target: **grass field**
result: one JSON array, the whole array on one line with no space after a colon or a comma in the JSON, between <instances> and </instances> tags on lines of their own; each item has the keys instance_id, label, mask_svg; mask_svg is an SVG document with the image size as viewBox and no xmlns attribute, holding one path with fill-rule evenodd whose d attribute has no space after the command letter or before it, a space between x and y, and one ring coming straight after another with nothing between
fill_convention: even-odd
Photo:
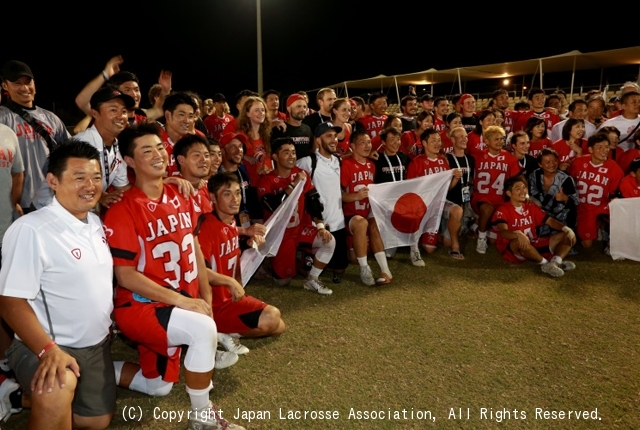
<instances>
[{"instance_id":1,"label":"grass field","mask_svg":"<svg viewBox=\"0 0 640 430\"><path fill-rule=\"evenodd\" d=\"M578 268L559 279L548 278L535 264L510 265L501 259L493 246L486 255L475 254L475 241L468 241L464 261L454 261L441 249L426 258L425 268L412 267L407 251L401 250L390 263L395 282L385 287L363 287L359 282L357 267L351 266L332 296L324 297L302 289L299 278L290 287L280 288L264 282L250 282L246 292L280 308L289 330L278 339L242 340L252 351L231 368L217 371L211 397L229 419L240 410L254 412L254 419L231 420L252 429L404 429L563 428L640 429L640 370L638 353L640 341L640 264L632 261L613 261L602 254L600 248L582 251L572 259ZM186 429L186 417L181 423L162 418L161 412L189 410L188 397L181 382L165 398L155 398L119 389L116 416L110 429ZM542 412L588 411L589 418L544 419L544 415L536 415L536 407ZM116 359L135 359L136 353L118 338L113 347ZM1 425L3 429L25 428L29 412L25 411ZM337 411L339 419L304 419L304 411ZM384 419L367 419L350 416L352 412L377 411ZM301 411L302 419L280 419L280 409L286 417L288 411ZM258 419L258 411L268 411L271 419Z\"/></svg>"}]
</instances>

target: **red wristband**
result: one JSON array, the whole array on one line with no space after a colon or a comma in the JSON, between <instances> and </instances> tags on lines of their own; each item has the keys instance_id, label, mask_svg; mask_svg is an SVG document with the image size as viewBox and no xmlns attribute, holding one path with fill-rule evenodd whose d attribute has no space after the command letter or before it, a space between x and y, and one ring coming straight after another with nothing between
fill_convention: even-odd
<instances>
[{"instance_id":1,"label":"red wristband","mask_svg":"<svg viewBox=\"0 0 640 430\"><path fill-rule=\"evenodd\" d=\"M41 360L42 356L58 343L54 342L56 341L52 341L44 347L37 356L39 360Z\"/></svg>"}]
</instances>

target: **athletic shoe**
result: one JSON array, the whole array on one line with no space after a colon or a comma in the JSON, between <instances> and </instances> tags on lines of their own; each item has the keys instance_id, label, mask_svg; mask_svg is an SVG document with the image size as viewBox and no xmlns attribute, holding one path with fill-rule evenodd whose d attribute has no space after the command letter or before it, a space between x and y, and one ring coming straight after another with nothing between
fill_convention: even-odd
<instances>
[{"instance_id":1,"label":"athletic shoe","mask_svg":"<svg viewBox=\"0 0 640 430\"><path fill-rule=\"evenodd\" d=\"M610 249L610 245L608 244L607 244L604 249L604 253L605 255L610 257L611 255Z\"/></svg>"},{"instance_id":2,"label":"athletic shoe","mask_svg":"<svg viewBox=\"0 0 640 430\"><path fill-rule=\"evenodd\" d=\"M12 413L12 404L10 398L11 394L15 391L20 389L20 385L14 381L9 379L5 379L0 385L0 420L7 422Z\"/></svg>"},{"instance_id":3,"label":"athletic shoe","mask_svg":"<svg viewBox=\"0 0 640 430\"><path fill-rule=\"evenodd\" d=\"M314 291L322 295L328 295L332 294L332 290L326 287L322 284L320 280L316 279L306 279L303 283L304 289Z\"/></svg>"},{"instance_id":4,"label":"athletic shoe","mask_svg":"<svg viewBox=\"0 0 640 430\"><path fill-rule=\"evenodd\" d=\"M192 409L189 414L188 430L245 430L245 427L230 423L223 418L211 401L210 401L207 407L197 410Z\"/></svg>"},{"instance_id":5,"label":"athletic shoe","mask_svg":"<svg viewBox=\"0 0 640 430\"><path fill-rule=\"evenodd\" d=\"M248 353L250 350L245 346L241 344L238 338L224 333L218 333L218 343L222 345L226 350L234 353L238 355L242 355Z\"/></svg>"},{"instance_id":6,"label":"athletic shoe","mask_svg":"<svg viewBox=\"0 0 640 430\"><path fill-rule=\"evenodd\" d=\"M576 266L573 262L564 260L559 266L562 270L566 272L567 271L573 270L577 267Z\"/></svg>"},{"instance_id":7,"label":"athletic shoe","mask_svg":"<svg viewBox=\"0 0 640 430\"><path fill-rule=\"evenodd\" d=\"M360 277L363 283L368 286L372 286L375 285L375 279L374 279L372 271L369 265L360 268Z\"/></svg>"},{"instance_id":8,"label":"athletic shoe","mask_svg":"<svg viewBox=\"0 0 640 430\"><path fill-rule=\"evenodd\" d=\"M424 267L426 263L422 260L421 256L420 251L410 251L412 264L417 267Z\"/></svg>"},{"instance_id":9,"label":"athletic shoe","mask_svg":"<svg viewBox=\"0 0 640 430\"><path fill-rule=\"evenodd\" d=\"M481 254L486 254L487 248L488 248L487 239L485 238L478 238L477 242L476 251Z\"/></svg>"},{"instance_id":10,"label":"athletic shoe","mask_svg":"<svg viewBox=\"0 0 640 430\"><path fill-rule=\"evenodd\" d=\"M239 358L237 354L233 352L227 351L216 350L215 365L215 369L223 369L229 367L233 365L237 362Z\"/></svg>"},{"instance_id":11,"label":"athletic shoe","mask_svg":"<svg viewBox=\"0 0 640 430\"><path fill-rule=\"evenodd\" d=\"M553 277L560 277L564 275L564 271L554 262L549 262L543 265L542 264L541 269L544 273L548 274Z\"/></svg>"}]
</instances>

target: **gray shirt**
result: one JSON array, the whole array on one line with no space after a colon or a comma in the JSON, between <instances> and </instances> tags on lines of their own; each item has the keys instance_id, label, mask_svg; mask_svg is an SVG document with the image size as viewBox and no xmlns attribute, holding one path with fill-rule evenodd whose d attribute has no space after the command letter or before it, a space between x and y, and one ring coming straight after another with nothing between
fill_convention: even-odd
<instances>
[{"instance_id":1,"label":"gray shirt","mask_svg":"<svg viewBox=\"0 0 640 430\"><path fill-rule=\"evenodd\" d=\"M5 232L11 223L13 215L14 209L11 199L12 185L12 174L20 173L24 171L23 162L17 137L13 131L7 126L0 124L0 247Z\"/></svg>"}]
</instances>

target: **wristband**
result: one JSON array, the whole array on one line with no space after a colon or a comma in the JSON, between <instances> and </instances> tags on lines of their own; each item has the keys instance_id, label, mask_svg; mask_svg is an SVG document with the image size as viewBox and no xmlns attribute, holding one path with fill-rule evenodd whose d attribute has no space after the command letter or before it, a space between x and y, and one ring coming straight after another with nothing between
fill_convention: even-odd
<instances>
[{"instance_id":1,"label":"wristband","mask_svg":"<svg viewBox=\"0 0 640 430\"><path fill-rule=\"evenodd\" d=\"M103 77L104 78L105 82L109 80L109 78L106 72L104 70L101 72Z\"/></svg>"},{"instance_id":2,"label":"wristband","mask_svg":"<svg viewBox=\"0 0 640 430\"><path fill-rule=\"evenodd\" d=\"M318 230L326 229L325 228L325 227L323 223L322 222L318 222L317 224L316 222L316 226Z\"/></svg>"},{"instance_id":3,"label":"wristband","mask_svg":"<svg viewBox=\"0 0 640 430\"><path fill-rule=\"evenodd\" d=\"M39 361L40 360L41 360L44 354L47 352L57 344L55 341L52 341L44 347L38 354L37 356Z\"/></svg>"},{"instance_id":4,"label":"wristband","mask_svg":"<svg viewBox=\"0 0 640 430\"><path fill-rule=\"evenodd\" d=\"M287 187L293 189L291 190L295 189L295 187L291 182Z\"/></svg>"}]
</instances>

